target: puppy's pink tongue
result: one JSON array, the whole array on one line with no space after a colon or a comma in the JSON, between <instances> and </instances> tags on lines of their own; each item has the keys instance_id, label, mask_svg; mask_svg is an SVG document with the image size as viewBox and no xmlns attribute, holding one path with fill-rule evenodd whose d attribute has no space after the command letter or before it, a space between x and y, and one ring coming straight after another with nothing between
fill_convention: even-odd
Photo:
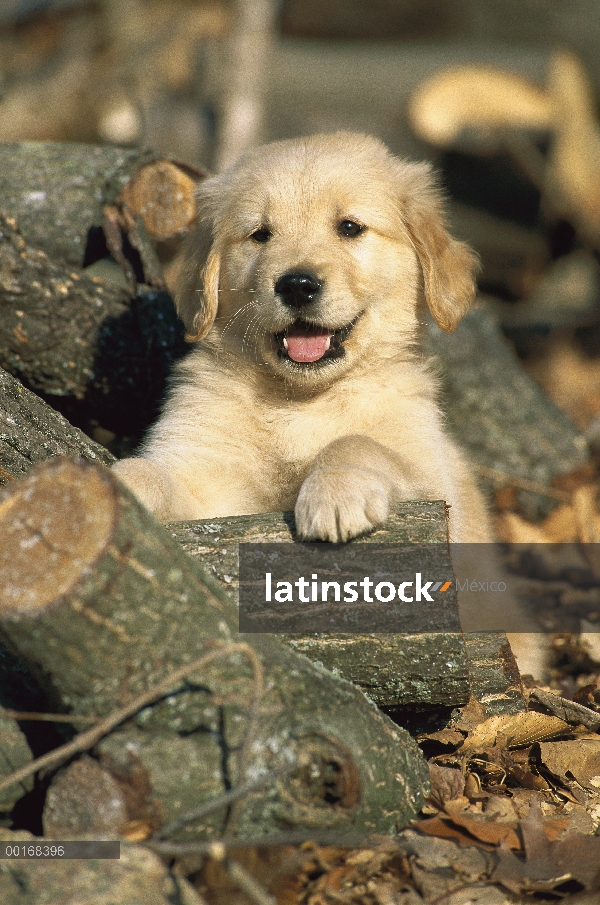
<instances>
[{"instance_id":1,"label":"puppy's pink tongue","mask_svg":"<svg viewBox=\"0 0 600 905\"><path fill-rule=\"evenodd\" d=\"M291 359L297 362L312 362L321 359L330 346L332 333L326 332L320 333L310 332L296 332L285 335L284 344Z\"/></svg>"}]
</instances>

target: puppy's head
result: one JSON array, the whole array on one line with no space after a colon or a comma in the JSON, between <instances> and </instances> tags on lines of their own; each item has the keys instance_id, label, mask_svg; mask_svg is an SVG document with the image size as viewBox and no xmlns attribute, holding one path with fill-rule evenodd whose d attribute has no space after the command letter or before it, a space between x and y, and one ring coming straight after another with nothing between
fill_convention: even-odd
<instances>
[{"instance_id":1,"label":"puppy's head","mask_svg":"<svg viewBox=\"0 0 600 905\"><path fill-rule=\"evenodd\" d=\"M338 133L270 144L247 152L232 168L202 184L198 192L199 226L188 242L177 293L178 310L192 340L207 338L221 349L261 364L291 381L312 385L327 383L361 361L378 361L398 354L415 333L417 301L423 294L438 325L451 333L473 299L476 258L466 245L452 239L446 230L440 196L428 165L407 163L393 157L377 139L353 133Z\"/></svg>"}]
</instances>

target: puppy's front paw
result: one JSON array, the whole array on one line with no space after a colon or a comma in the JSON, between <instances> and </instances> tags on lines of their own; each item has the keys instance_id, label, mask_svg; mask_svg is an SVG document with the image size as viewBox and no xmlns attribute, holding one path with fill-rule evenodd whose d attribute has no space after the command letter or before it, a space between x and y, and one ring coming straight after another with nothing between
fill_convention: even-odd
<instances>
[{"instance_id":1,"label":"puppy's front paw","mask_svg":"<svg viewBox=\"0 0 600 905\"><path fill-rule=\"evenodd\" d=\"M296 527L299 537L305 540L320 540L332 542L345 542L356 536L369 531L386 520L389 512L390 489L383 478L375 472L366 469L354 468L337 469L323 468L312 472L305 480L300 490L295 509Z\"/></svg>"}]
</instances>

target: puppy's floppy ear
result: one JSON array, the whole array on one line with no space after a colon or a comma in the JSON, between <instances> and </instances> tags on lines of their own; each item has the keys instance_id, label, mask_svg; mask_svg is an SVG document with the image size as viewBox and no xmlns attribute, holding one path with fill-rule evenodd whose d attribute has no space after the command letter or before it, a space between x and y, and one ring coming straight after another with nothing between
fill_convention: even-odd
<instances>
[{"instance_id":1,"label":"puppy's floppy ear","mask_svg":"<svg viewBox=\"0 0 600 905\"><path fill-rule=\"evenodd\" d=\"M441 193L428 164L401 164L400 174L403 190L402 206L404 222L421 265L425 299L438 326L446 332L453 332L473 301L476 289L475 278L479 268L479 259L469 246L452 238L447 230Z\"/></svg>"},{"instance_id":2,"label":"puppy's floppy ear","mask_svg":"<svg viewBox=\"0 0 600 905\"><path fill-rule=\"evenodd\" d=\"M198 224L195 231L186 239L181 254L175 285L175 299L177 311L186 328L186 340L191 343L200 340L209 332L217 314L220 267L220 250L216 236L212 203L215 193L211 184L217 180L212 179L201 185L197 192Z\"/></svg>"}]
</instances>

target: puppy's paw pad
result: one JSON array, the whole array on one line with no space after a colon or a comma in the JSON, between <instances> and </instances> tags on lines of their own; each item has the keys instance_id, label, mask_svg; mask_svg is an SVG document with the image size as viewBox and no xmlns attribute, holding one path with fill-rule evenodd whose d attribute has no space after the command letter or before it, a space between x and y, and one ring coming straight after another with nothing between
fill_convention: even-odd
<instances>
[{"instance_id":1,"label":"puppy's paw pad","mask_svg":"<svg viewBox=\"0 0 600 905\"><path fill-rule=\"evenodd\" d=\"M387 519L389 511L389 491L375 473L359 469L336 471L326 469L311 473L301 487L295 509L296 528L299 536L305 540L320 540L332 542L346 542L352 538L370 531Z\"/></svg>"}]
</instances>

